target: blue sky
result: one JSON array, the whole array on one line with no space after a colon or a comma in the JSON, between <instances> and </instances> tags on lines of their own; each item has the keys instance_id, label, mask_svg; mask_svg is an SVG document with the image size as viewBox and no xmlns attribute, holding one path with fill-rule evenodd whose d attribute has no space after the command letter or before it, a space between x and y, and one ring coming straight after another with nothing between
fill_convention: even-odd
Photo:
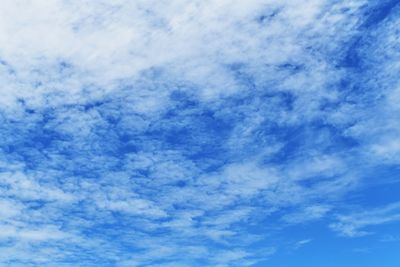
<instances>
[{"instance_id":1,"label":"blue sky","mask_svg":"<svg viewBox=\"0 0 400 267\"><path fill-rule=\"evenodd\" d=\"M302 267L397 267L400 263L400 45L400 1L336 0L277 0L131 1L3 0L0 10L0 266L165 267L207 266Z\"/></svg>"}]
</instances>

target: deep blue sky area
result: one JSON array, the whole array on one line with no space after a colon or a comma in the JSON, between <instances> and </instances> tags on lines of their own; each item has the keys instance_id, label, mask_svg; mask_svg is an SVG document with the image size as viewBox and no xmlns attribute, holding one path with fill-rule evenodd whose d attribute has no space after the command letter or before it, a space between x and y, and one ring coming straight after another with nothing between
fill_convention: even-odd
<instances>
[{"instance_id":1,"label":"deep blue sky area","mask_svg":"<svg viewBox=\"0 0 400 267\"><path fill-rule=\"evenodd\" d=\"M4 0L0 8L0 266L17 267L312 267L399 267L400 260L400 1L388 0L256 0L130 1Z\"/></svg>"}]
</instances>

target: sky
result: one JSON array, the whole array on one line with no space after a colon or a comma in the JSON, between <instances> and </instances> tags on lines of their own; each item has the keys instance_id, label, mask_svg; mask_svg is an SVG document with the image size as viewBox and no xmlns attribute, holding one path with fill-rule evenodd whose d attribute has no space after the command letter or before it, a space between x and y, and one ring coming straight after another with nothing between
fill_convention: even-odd
<instances>
[{"instance_id":1,"label":"sky","mask_svg":"<svg viewBox=\"0 0 400 267\"><path fill-rule=\"evenodd\" d=\"M195 267L200 266L223 267L399 267L400 258L400 0L174 0L166 1L144 0L2 0L0 10L0 266L15 267Z\"/></svg>"}]
</instances>

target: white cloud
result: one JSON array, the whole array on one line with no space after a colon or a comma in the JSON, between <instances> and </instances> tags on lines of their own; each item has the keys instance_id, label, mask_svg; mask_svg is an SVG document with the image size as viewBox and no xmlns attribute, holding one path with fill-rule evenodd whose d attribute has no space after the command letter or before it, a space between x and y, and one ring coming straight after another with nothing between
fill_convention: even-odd
<instances>
[{"instance_id":1,"label":"white cloud","mask_svg":"<svg viewBox=\"0 0 400 267\"><path fill-rule=\"evenodd\" d=\"M313 239L302 239L304 240L297 241L294 245L294 249L299 249L305 245L313 241L311 240Z\"/></svg>"},{"instance_id":2,"label":"white cloud","mask_svg":"<svg viewBox=\"0 0 400 267\"><path fill-rule=\"evenodd\" d=\"M364 229L367 228L384 224L391 223L395 222L400 220L400 203L396 202L395 203L391 203L385 206L379 207L361 212L351 214L347 215L342 215L338 216L338 222L331 224L330 227L337 232L342 235L350 237L355 237L367 235L373 233Z\"/></svg>"},{"instance_id":3,"label":"white cloud","mask_svg":"<svg viewBox=\"0 0 400 267\"><path fill-rule=\"evenodd\" d=\"M0 249L1 263L15 261L38 266L69 266L62 260L66 258L90 265L94 254L125 266L194 266L197 259L204 259L209 266L248 266L273 254L273 248L262 251L247 247L264 236L247 233L247 226L262 220L281 225L282 220L292 224L304 223L330 216L341 196L356 187L365 174L360 166L398 162L398 103L396 19L390 18L364 35L359 32L366 1L287 0L208 1L80 1L3 1L0 13L0 166L0 216L4 221L0 235L5 239L13 239L16 246ZM338 217L333 229L349 236L362 235L366 227L397 220L397 203L380 210ZM340 64L357 37L362 44L358 49L360 61L373 62L362 75ZM354 89L361 84L368 86L359 93ZM310 239L298 241L297 246L305 245Z\"/></svg>"},{"instance_id":4,"label":"white cloud","mask_svg":"<svg viewBox=\"0 0 400 267\"><path fill-rule=\"evenodd\" d=\"M314 220L320 219L326 215L331 209L331 207L326 205L312 205L314 206L309 206L302 209L293 213L290 213L284 216L283 219L285 222L297 224L295 223L303 223L308 222Z\"/></svg>"}]
</instances>

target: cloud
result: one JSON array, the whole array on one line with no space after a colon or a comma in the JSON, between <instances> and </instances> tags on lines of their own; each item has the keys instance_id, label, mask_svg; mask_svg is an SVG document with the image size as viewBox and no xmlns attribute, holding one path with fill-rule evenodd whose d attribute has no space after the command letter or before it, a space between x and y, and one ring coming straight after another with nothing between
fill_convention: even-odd
<instances>
[{"instance_id":1,"label":"cloud","mask_svg":"<svg viewBox=\"0 0 400 267\"><path fill-rule=\"evenodd\" d=\"M350 237L356 237L370 234L372 233L363 229L366 228L383 224L396 222L396 221L400 220L400 204L396 202L395 203L391 203L385 206L376 208L362 212L346 215L340 215L338 218L338 222L331 224L330 227L342 235Z\"/></svg>"},{"instance_id":2,"label":"cloud","mask_svg":"<svg viewBox=\"0 0 400 267\"><path fill-rule=\"evenodd\" d=\"M0 16L0 198L1 236L6 245L0 249L0 263L23 266L249 266L269 258L280 246L266 239L282 228L324 219L337 220L330 228L348 236L362 235L365 227L396 221L397 204L369 212L332 218L332 214L339 214L346 195L353 190L360 190L371 170L398 163L399 125L396 115L399 109L397 29L399 8L361 0L347 1L277 1L273 0L225 1L95 1L19 1L4 1ZM301 247L312 239L305 239L296 244Z\"/></svg>"},{"instance_id":3,"label":"cloud","mask_svg":"<svg viewBox=\"0 0 400 267\"><path fill-rule=\"evenodd\" d=\"M305 239L298 241L294 244L294 248L295 250L299 249L305 245L313 241L311 240L313 239Z\"/></svg>"},{"instance_id":4,"label":"cloud","mask_svg":"<svg viewBox=\"0 0 400 267\"><path fill-rule=\"evenodd\" d=\"M319 219L323 217L330 211L331 207L322 205L315 205L313 206L309 206L304 208L304 209L297 211L294 213L290 213L286 214L283 218L284 221L290 223L302 223L310 221Z\"/></svg>"}]
</instances>

